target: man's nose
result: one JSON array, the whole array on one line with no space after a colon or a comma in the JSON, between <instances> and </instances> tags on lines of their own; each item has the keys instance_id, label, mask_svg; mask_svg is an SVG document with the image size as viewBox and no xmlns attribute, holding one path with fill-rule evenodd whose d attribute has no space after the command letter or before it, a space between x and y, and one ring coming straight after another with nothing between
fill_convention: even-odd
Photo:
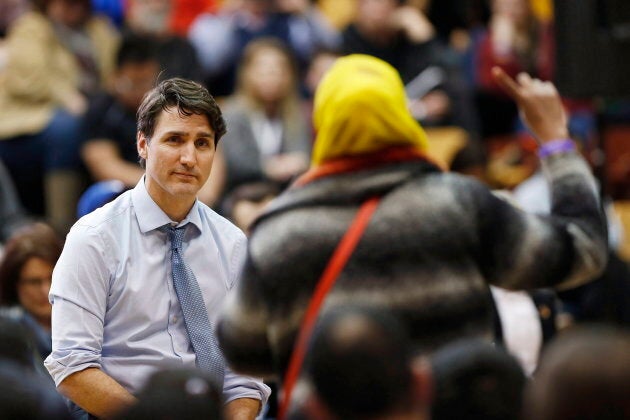
<instances>
[{"instance_id":1,"label":"man's nose","mask_svg":"<svg viewBox=\"0 0 630 420\"><path fill-rule=\"evenodd\" d=\"M193 142L188 142L184 144L180 150L180 162L185 165L190 166L195 164L196 160L196 150Z\"/></svg>"}]
</instances>

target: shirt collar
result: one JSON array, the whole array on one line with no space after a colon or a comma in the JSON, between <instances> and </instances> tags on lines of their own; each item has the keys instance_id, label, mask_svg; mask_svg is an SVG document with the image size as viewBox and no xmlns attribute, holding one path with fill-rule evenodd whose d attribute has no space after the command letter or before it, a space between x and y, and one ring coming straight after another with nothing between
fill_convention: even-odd
<instances>
[{"instance_id":1,"label":"shirt collar","mask_svg":"<svg viewBox=\"0 0 630 420\"><path fill-rule=\"evenodd\" d=\"M179 223L172 221L169 217L155 202L151 197L148 192L145 185L145 174L131 192L131 198L139 225L141 232L145 233L158 228L167 224L174 224L177 226L183 226L190 223L197 227L198 231L203 232L198 200L195 201L191 209L185 218Z\"/></svg>"}]
</instances>

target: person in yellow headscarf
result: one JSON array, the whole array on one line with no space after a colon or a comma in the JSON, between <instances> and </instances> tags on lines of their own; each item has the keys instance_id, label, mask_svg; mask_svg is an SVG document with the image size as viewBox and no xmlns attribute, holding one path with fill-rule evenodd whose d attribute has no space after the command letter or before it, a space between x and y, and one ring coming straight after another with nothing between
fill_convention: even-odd
<instances>
[{"instance_id":1,"label":"person in yellow headscarf","mask_svg":"<svg viewBox=\"0 0 630 420\"><path fill-rule=\"evenodd\" d=\"M407 100L402 82L396 70L389 64L377 58L366 55L352 55L338 60L334 71L329 73L322 81L316 93L313 118L317 136L313 151L312 163L317 165L329 160L346 156L354 156L384 149L393 146L409 146L422 153L427 149L427 141L425 133L407 110Z\"/></svg>"},{"instance_id":2,"label":"person in yellow headscarf","mask_svg":"<svg viewBox=\"0 0 630 420\"><path fill-rule=\"evenodd\" d=\"M297 182L302 183L323 172L343 170L340 167L375 164L381 161L419 159L424 159L428 145L425 132L408 110L404 87L397 71L390 65L384 61L368 55L355 54L338 59L334 66L334 71L330 71L322 80L315 95L313 117L314 128L317 134L313 149L311 163L313 170Z\"/></svg>"},{"instance_id":3,"label":"person in yellow headscarf","mask_svg":"<svg viewBox=\"0 0 630 420\"><path fill-rule=\"evenodd\" d=\"M258 375L285 375L305 313L312 314L311 295L321 296L320 280L341 240L366 205L380 199L365 228L323 301L322 311L345 305L362 305L392 312L409 329L416 354L430 353L446 343L462 337L493 338L492 307L488 284L514 289L542 287L572 287L587 282L603 269L606 258L605 224L593 178L586 163L567 138L566 116L558 94L553 85L521 75L516 82L498 68L493 76L518 103L524 119L541 143L541 161L552 187L553 215L543 217L525 213L499 198L473 178L443 171L424 157L428 142L422 129L408 113L400 76L387 64L373 57L353 55L338 59L321 82L315 96L314 125L317 131L310 170L272 202L252 227L245 266L237 286L226 302L217 323L217 335L227 360L235 371Z\"/></svg>"}]
</instances>

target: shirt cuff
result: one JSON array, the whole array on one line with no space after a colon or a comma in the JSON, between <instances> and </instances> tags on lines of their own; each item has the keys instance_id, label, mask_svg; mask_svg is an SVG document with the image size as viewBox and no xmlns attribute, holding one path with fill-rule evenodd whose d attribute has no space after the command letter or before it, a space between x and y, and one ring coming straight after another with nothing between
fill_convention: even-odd
<instances>
[{"instance_id":1,"label":"shirt cuff","mask_svg":"<svg viewBox=\"0 0 630 420\"><path fill-rule=\"evenodd\" d=\"M98 360L95 360L95 357L85 356L78 357L75 355L72 359L72 364L64 364L63 361L68 361L69 357L64 357L59 360L53 357L54 352L45 359L44 364L49 373L53 379L57 388L63 380L72 374L93 367L101 369L101 365Z\"/></svg>"},{"instance_id":2,"label":"shirt cuff","mask_svg":"<svg viewBox=\"0 0 630 420\"><path fill-rule=\"evenodd\" d=\"M256 399L261 401L261 407L265 405L271 393L271 389L259 379L250 377L237 375L232 372L228 368L226 372L223 391L224 403L226 404L236 399L243 398L247 398Z\"/></svg>"}]
</instances>

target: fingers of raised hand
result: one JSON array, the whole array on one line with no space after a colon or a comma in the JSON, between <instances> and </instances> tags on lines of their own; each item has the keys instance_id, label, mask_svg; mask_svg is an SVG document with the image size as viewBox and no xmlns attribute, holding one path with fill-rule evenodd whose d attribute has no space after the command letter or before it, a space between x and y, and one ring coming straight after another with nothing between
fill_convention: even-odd
<instances>
[{"instance_id":1,"label":"fingers of raised hand","mask_svg":"<svg viewBox=\"0 0 630 420\"><path fill-rule=\"evenodd\" d=\"M521 100L522 93L521 92L521 86L508 75L499 67L493 67L492 72L493 78L506 93L511 97L518 102Z\"/></svg>"}]
</instances>

